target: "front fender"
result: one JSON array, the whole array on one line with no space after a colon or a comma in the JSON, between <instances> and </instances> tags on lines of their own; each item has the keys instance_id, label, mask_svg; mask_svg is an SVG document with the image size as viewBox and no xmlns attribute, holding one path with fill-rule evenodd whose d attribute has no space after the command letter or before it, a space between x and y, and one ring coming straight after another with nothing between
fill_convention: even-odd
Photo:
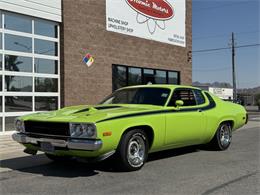
<instances>
[{"instance_id":1,"label":"front fender","mask_svg":"<svg viewBox=\"0 0 260 195\"><path fill-rule=\"evenodd\" d=\"M119 143L124 132L130 128L132 128L140 126L149 126L153 131L154 137L153 141L152 148L150 148L151 151L155 150L163 145L165 134L165 116L159 115L151 115L150 117L146 116L118 119L102 122L96 124L98 133L98 138L102 140L104 149L108 151L111 150L115 150L117 147ZM104 136L105 131L106 132L112 132L112 136Z\"/></svg>"}]
</instances>

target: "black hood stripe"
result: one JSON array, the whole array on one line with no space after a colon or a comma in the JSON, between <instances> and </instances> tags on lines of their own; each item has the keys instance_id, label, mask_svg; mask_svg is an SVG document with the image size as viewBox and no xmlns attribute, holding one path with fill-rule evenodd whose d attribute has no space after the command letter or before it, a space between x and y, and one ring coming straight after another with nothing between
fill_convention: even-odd
<instances>
[{"instance_id":1,"label":"black hood stripe","mask_svg":"<svg viewBox=\"0 0 260 195\"><path fill-rule=\"evenodd\" d=\"M199 110L204 111L212 109L216 107L216 103L215 102L211 97L207 95L209 99L209 105L203 107L191 108L185 108L178 110L170 109L172 110L166 110L152 111L139 113L129 114L113 117L97 121L96 123L104 122L106 121L118 119L133 117L140 116L150 115L161 114L177 113L180 112L188 112L197 111Z\"/></svg>"}]
</instances>

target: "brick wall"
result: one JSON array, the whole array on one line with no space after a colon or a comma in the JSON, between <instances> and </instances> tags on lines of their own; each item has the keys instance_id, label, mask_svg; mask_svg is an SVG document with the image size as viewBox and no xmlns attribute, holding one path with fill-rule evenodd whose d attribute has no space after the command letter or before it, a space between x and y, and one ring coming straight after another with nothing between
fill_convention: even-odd
<instances>
[{"instance_id":1,"label":"brick wall","mask_svg":"<svg viewBox=\"0 0 260 195\"><path fill-rule=\"evenodd\" d=\"M105 0L63 0L63 23L61 29L61 88L62 106L66 106L78 104L95 104L112 92L112 64L118 64L180 71L181 73L181 84L191 84L192 80L192 68L187 55L192 46L192 4L191 0L187 0L186 6L186 48L125 35L106 31ZM84 54L83 47L94 56L95 60L94 64L89 68L82 63L82 58Z\"/></svg>"}]
</instances>

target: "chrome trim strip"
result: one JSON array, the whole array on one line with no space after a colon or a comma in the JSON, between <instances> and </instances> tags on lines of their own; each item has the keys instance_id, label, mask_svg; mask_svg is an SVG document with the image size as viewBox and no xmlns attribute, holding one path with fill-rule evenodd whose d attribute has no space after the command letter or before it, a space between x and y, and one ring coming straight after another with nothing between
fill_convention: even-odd
<instances>
[{"instance_id":1,"label":"chrome trim strip","mask_svg":"<svg viewBox=\"0 0 260 195\"><path fill-rule=\"evenodd\" d=\"M70 149L76 149L83 150L94 151L100 149L102 146L102 141L100 140L83 140L71 138L66 141L66 140L55 139L45 138L38 138L30 137L25 134L19 133L14 133L12 136L13 140L23 144L37 144L40 142L48 142L57 147L62 147Z\"/></svg>"}]
</instances>

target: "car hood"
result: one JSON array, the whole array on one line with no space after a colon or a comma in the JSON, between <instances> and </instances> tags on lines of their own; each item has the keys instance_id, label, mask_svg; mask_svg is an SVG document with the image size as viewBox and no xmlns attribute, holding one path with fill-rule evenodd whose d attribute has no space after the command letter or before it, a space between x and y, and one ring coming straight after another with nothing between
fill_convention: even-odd
<instances>
[{"instance_id":1,"label":"car hood","mask_svg":"<svg viewBox=\"0 0 260 195\"><path fill-rule=\"evenodd\" d=\"M91 122L95 123L99 121L102 121L107 119L126 115L139 113L151 111L155 111L164 108L161 106L146 105L124 104L112 104L108 105L96 105L92 106L88 105L73 106L64 108L56 111L44 112L35 113L30 115L23 116L22 119L26 121L27 120L57 122Z\"/></svg>"}]
</instances>

